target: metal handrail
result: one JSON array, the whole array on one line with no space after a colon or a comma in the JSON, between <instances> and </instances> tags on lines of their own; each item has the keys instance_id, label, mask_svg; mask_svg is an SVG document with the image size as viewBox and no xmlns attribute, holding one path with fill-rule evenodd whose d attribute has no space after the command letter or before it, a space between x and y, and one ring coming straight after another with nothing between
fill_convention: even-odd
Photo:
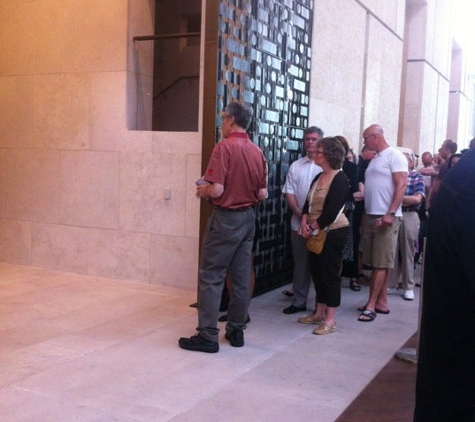
<instances>
[{"instance_id":1,"label":"metal handrail","mask_svg":"<svg viewBox=\"0 0 475 422\"><path fill-rule=\"evenodd\" d=\"M185 80L189 80L199 78L199 75L191 76L193 75L189 76L182 76L178 78L159 92L160 93L155 94L153 97L154 100L162 95L165 95L165 92L172 88L173 86L177 85L180 81Z\"/></svg>"},{"instance_id":2,"label":"metal handrail","mask_svg":"<svg viewBox=\"0 0 475 422\"><path fill-rule=\"evenodd\" d=\"M137 36L133 37L133 41L159 40L164 39L188 38L195 37L199 37L201 36L201 32L188 32L190 33L186 33L164 34L151 35L143 36Z\"/></svg>"}]
</instances>

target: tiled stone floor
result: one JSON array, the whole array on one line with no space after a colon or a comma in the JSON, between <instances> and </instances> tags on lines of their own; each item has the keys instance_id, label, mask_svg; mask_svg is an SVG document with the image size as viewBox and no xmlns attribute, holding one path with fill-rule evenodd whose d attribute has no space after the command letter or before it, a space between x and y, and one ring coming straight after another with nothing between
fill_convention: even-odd
<instances>
[{"instance_id":1,"label":"tiled stone floor","mask_svg":"<svg viewBox=\"0 0 475 422\"><path fill-rule=\"evenodd\" d=\"M274 421L302 420L317 422L334 421L414 333L418 322L418 288L414 302L404 301L400 295L390 296L390 315L380 315L371 323L357 322L357 306L364 304L368 293L368 286L357 292L351 291L344 279L342 303L337 315L338 332L325 336L311 335L312 326L297 323L296 318L305 314L285 315L281 310L291 302L278 289L252 299L250 311L252 321L245 332L245 347L233 349L221 334L220 353L206 354L181 350L177 345L178 337L192 335L197 322L197 311L188 305L195 301L195 292L157 286L64 273L37 268L0 264L0 420L6 422L135 422ZM315 298L309 297L309 307Z\"/></svg>"}]
</instances>

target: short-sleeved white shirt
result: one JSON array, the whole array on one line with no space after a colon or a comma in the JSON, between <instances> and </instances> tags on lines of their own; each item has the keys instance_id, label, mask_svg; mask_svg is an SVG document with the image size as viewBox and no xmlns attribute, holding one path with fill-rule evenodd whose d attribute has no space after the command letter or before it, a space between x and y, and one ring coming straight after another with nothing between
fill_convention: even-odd
<instances>
[{"instance_id":1,"label":"short-sleeved white shirt","mask_svg":"<svg viewBox=\"0 0 475 422\"><path fill-rule=\"evenodd\" d=\"M408 162L405 156L399 151L392 147L388 147L376 155L371 161L365 173L365 188L364 192L365 202L365 212L370 215L385 215L389 210L395 190L395 186L393 181L392 174L398 172L408 172ZM401 205L396 212L396 216L402 217Z\"/></svg>"},{"instance_id":2,"label":"short-sleeved white shirt","mask_svg":"<svg viewBox=\"0 0 475 422\"><path fill-rule=\"evenodd\" d=\"M316 175L323 171L321 167L315 164L314 161L305 156L293 162L290 167L282 190L284 194L293 194L296 198L299 209L302 209L304 204L312 181ZM294 214L291 220L291 230L296 231L300 228L300 219Z\"/></svg>"}]
</instances>

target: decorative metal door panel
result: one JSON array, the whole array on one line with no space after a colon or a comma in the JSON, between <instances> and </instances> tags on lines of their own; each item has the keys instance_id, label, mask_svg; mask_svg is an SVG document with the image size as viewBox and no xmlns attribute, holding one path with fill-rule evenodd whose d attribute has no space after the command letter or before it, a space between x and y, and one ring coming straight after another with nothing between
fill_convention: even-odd
<instances>
[{"instance_id":1,"label":"decorative metal door panel","mask_svg":"<svg viewBox=\"0 0 475 422\"><path fill-rule=\"evenodd\" d=\"M293 260L290 244L290 212L281 192L289 166L295 160L301 157L303 130L308 126L312 27L313 11L313 0L221 0L219 14L217 90L216 140L219 140L220 113L229 101L241 101L253 106L254 118L249 131L251 138L264 152L269 166L269 198L259 205L257 212L257 243L255 254L256 285L254 293L261 293L291 281Z\"/></svg>"}]
</instances>

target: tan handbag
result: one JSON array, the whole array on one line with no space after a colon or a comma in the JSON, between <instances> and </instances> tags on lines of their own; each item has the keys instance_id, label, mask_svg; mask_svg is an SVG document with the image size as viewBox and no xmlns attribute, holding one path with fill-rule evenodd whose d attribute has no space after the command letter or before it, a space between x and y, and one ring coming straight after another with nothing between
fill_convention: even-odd
<instances>
[{"instance_id":1,"label":"tan handbag","mask_svg":"<svg viewBox=\"0 0 475 422\"><path fill-rule=\"evenodd\" d=\"M318 255L322 252L326 238L327 232L326 230L319 230L317 234L316 235L312 235L307 239L306 244L306 248L311 252Z\"/></svg>"}]
</instances>

